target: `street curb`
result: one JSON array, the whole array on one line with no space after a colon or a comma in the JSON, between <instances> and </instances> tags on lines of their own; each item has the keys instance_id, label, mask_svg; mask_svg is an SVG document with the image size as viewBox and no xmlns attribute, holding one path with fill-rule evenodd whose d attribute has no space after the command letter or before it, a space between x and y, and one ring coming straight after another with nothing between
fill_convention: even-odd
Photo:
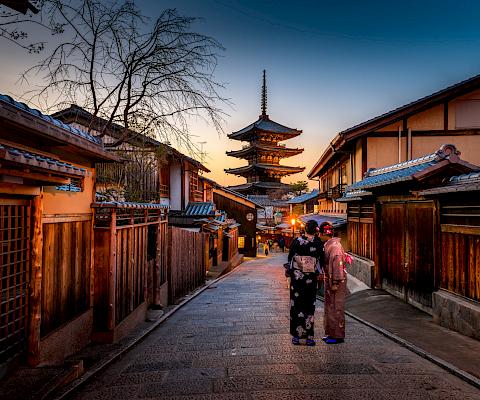
<instances>
[{"instance_id":1,"label":"street curb","mask_svg":"<svg viewBox=\"0 0 480 400\"><path fill-rule=\"evenodd\" d=\"M355 315L350 312L345 310L345 314L380 333L395 342L417 354L456 376L475 387L480 389L480 379L436 356L422 349L402 338L386 330Z\"/></svg>"},{"instance_id":2,"label":"street curb","mask_svg":"<svg viewBox=\"0 0 480 400\"><path fill-rule=\"evenodd\" d=\"M122 355L134 347L144 339L155 329L181 308L204 291L210 288L210 287L234 272L238 266L237 265L234 269L209 282L204 286L185 299L171 310L162 316L159 320L155 322L138 336L135 338L123 348L91 369L63 389L61 393L56 396L51 398L51 400L62 400L77 390Z\"/></svg>"}]
</instances>

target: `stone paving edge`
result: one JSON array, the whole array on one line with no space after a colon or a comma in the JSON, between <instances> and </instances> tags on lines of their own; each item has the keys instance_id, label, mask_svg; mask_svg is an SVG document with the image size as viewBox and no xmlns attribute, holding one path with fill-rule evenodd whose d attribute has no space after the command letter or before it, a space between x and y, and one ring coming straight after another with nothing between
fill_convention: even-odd
<instances>
[{"instance_id":1,"label":"stone paving edge","mask_svg":"<svg viewBox=\"0 0 480 400\"><path fill-rule=\"evenodd\" d=\"M345 309L345 314L363 324L369 327L402 346L412 351L423 358L428 360L433 363L456 376L475 387L480 389L480 379L471 374L424 350L404 339L383 328L363 319L352 313L346 310ZM322 301L324 301L321 297L316 298Z\"/></svg>"},{"instance_id":2,"label":"stone paving edge","mask_svg":"<svg viewBox=\"0 0 480 400\"><path fill-rule=\"evenodd\" d=\"M125 346L106 359L99 363L69 385L62 388L60 393L51 398L51 400L64 400L67 396L72 394L96 375L111 364L118 358L125 353L130 350L148 336L150 333L171 316L189 302L211 286L233 273L242 262L230 271L206 283L205 286L199 289L177 305L171 310L165 314L144 331ZM42 399L47 399L51 392L42 397Z\"/></svg>"}]
</instances>

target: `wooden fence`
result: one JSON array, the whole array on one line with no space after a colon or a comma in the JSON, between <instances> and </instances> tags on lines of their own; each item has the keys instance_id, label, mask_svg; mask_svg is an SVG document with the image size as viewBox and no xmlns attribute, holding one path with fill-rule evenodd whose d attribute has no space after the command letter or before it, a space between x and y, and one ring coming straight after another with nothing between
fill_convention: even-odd
<instances>
[{"instance_id":1,"label":"wooden fence","mask_svg":"<svg viewBox=\"0 0 480 400\"><path fill-rule=\"evenodd\" d=\"M230 229L227 237L224 237L224 241L228 239L228 255L226 255L226 260L229 261L238 253L238 228L236 227Z\"/></svg>"},{"instance_id":2,"label":"wooden fence","mask_svg":"<svg viewBox=\"0 0 480 400\"><path fill-rule=\"evenodd\" d=\"M353 204L348 207L348 241L351 252L359 256L369 259L374 260L375 256L374 223L374 206L371 204L367 205L361 204Z\"/></svg>"},{"instance_id":3,"label":"wooden fence","mask_svg":"<svg viewBox=\"0 0 480 400\"><path fill-rule=\"evenodd\" d=\"M464 198L460 200L446 200L441 202L440 216L441 224L441 248L440 287L454 293L476 301L480 301L480 207L477 200L470 198Z\"/></svg>"},{"instance_id":4,"label":"wooden fence","mask_svg":"<svg viewBox=\"0 0 480 400\"><path fill-rule=\"evenodd\" d=\"M40 329L42 337L84 312L90 308L91 282L92 220L92 215L86 215L82 220L63 222L57 222L57 218L44 218L43 229L42 272L41 297L41 325Z\"/></svg>"},{"instance_id":5,"label":"wooden fence","mask_svg":"<svg viewBox=\"0 0 480 400\"><path fill-rule=\"evenodd\" d=\"M477 235L454 232L451 226L443 225L441 236L442 248L441 279L440 284L442 288L473 300L480 301L480 228Z\"/></svg>"},{"instance_id":6,"label":"wooden fence","mask_svg":"<svg viewBox=\"0 0 480 400\"><path fill-rule=\"evenodd\" d=\"M114 203L98 203L93 206L96 208L94 232L95 264L94 326L96 331L103 332L107 331L111 332L149 298L156 297L148 292L148 276L157 276L156 284L165 278L166 265L162 254L163 248L158 245L166 242L164 238L156 238L163 231L158 228L162 223L166 223L166 210L158 204ZM164 269L156 274L149 270L149 266L155 269ZM152 283L151 290L155 292L156 288Z\"/></svg>"},{"instance_id":7,"label":"wooden fence","mask_svg":"<svg viewBox=\"0 0 480 400\"><path fill-rule=\"evenodd\" d=\"M171 227L169 230L169 267L169 300L172 304L178 299L185 295L189 292L205 283L206 267L206 258L205 251L208 238L208 234L197 232L192 232L181 228Z\"/></svg>"}]
</instances>

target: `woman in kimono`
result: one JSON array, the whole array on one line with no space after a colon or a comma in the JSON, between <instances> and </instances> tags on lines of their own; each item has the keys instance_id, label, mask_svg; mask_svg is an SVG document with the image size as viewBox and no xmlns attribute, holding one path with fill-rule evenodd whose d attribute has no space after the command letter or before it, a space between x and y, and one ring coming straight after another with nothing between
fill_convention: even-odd
<instances>
[{"instance_id":1,"label":"woman in kimono","mask_svg":"<svg viewBox=\"0 0 480 400\"><path fill-rule=\"evenodd\" d=\"M325 254L324 275L325 292L324 297L324 319L325 337L322 339L328 344L334 344L343 342L345 337L345 317L344 312L345 298L347 286L347 275L345 269L345 264L347 257L338 237L333 237L334 233L333 226L329 223L325 222L320 225L320 236L325 240L324 249Z\"/></svg>"},{"instance_id":2,"label":"woman in kimono","mask_svg":"<svg viewBox=\"0 0 480 400\"><path fill-rule=\"evenodd\" d=\"M313 346L316 344L314 338L314 318L316 298L317 280L320 270L320 262L323 258L323 244L317 235L318 231L318 226L317 222L313 220L309 220L306 225L305 234L295 239L291 245L288 257L287 274L290 278L290 333L292 336L292 343L296 345L300 344L300 339L306 339L306 346Z\"/></svg>"}]
</instances>

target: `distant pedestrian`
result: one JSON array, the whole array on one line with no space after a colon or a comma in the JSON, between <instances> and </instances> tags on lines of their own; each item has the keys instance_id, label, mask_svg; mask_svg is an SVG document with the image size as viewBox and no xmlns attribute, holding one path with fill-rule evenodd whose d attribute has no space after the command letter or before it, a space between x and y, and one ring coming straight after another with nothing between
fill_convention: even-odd
<instances>
[{"instance_id":1,"label":"distant pedestrian","mask_svg":"<svg viewBox=\"0 0 480 400\"><path fill-rule=\"evenodd\" d=\"M285 239L282 237L280 237L278 241L279 246L281 249L283 253L285 250Z\"/></svg>"},{"instance_id":2,"label":"distant pedestrian","mask_svg":"<svg viewBox=\"0 0 480 400\"><path fill-rule=\"evenodd\" d=\"M324 319L325 337L322 339L328 344L334 344L343 342L345 337L345 317L344 313L346 289L347 289L347 276L345 268L347 257L338 237L333 237L334 233L333 227L329 222L325 222L320 225L320 236L326 241L324 245L325 259L324 271L325 275L324 282L325 287L324 292Z\"/></svg>"},{"instance_id":3,"label":"distant pedestrian","mask_svg":"<svg viewBox=\"0 0 480 400\"><path fill-rule=\"evenodd\" d=\"M305 234L298 237L291 243L289 254L286 274L291 278L290 287L290 333L292 336L292 343L296 345L300 344L300 339L305 338L307 347L316 345L314 338L314 319L316 298L317 278L320 272L320 263L323 258L323 244L316 234L317 234L318 225L316 221L311 220L306 223L306 230Z\"/></svg>"},{"instance_id":4,"label":"distant pedestrian","mask_svg":"<svg viewBox=\"0 0 480 400\"><path fill-rule=\"evenodd\" d=\"M264 245L264 252L265 256L268 256L269 252L269 248L268 243L267 241Z\"/></svg>"}]
</instances>

